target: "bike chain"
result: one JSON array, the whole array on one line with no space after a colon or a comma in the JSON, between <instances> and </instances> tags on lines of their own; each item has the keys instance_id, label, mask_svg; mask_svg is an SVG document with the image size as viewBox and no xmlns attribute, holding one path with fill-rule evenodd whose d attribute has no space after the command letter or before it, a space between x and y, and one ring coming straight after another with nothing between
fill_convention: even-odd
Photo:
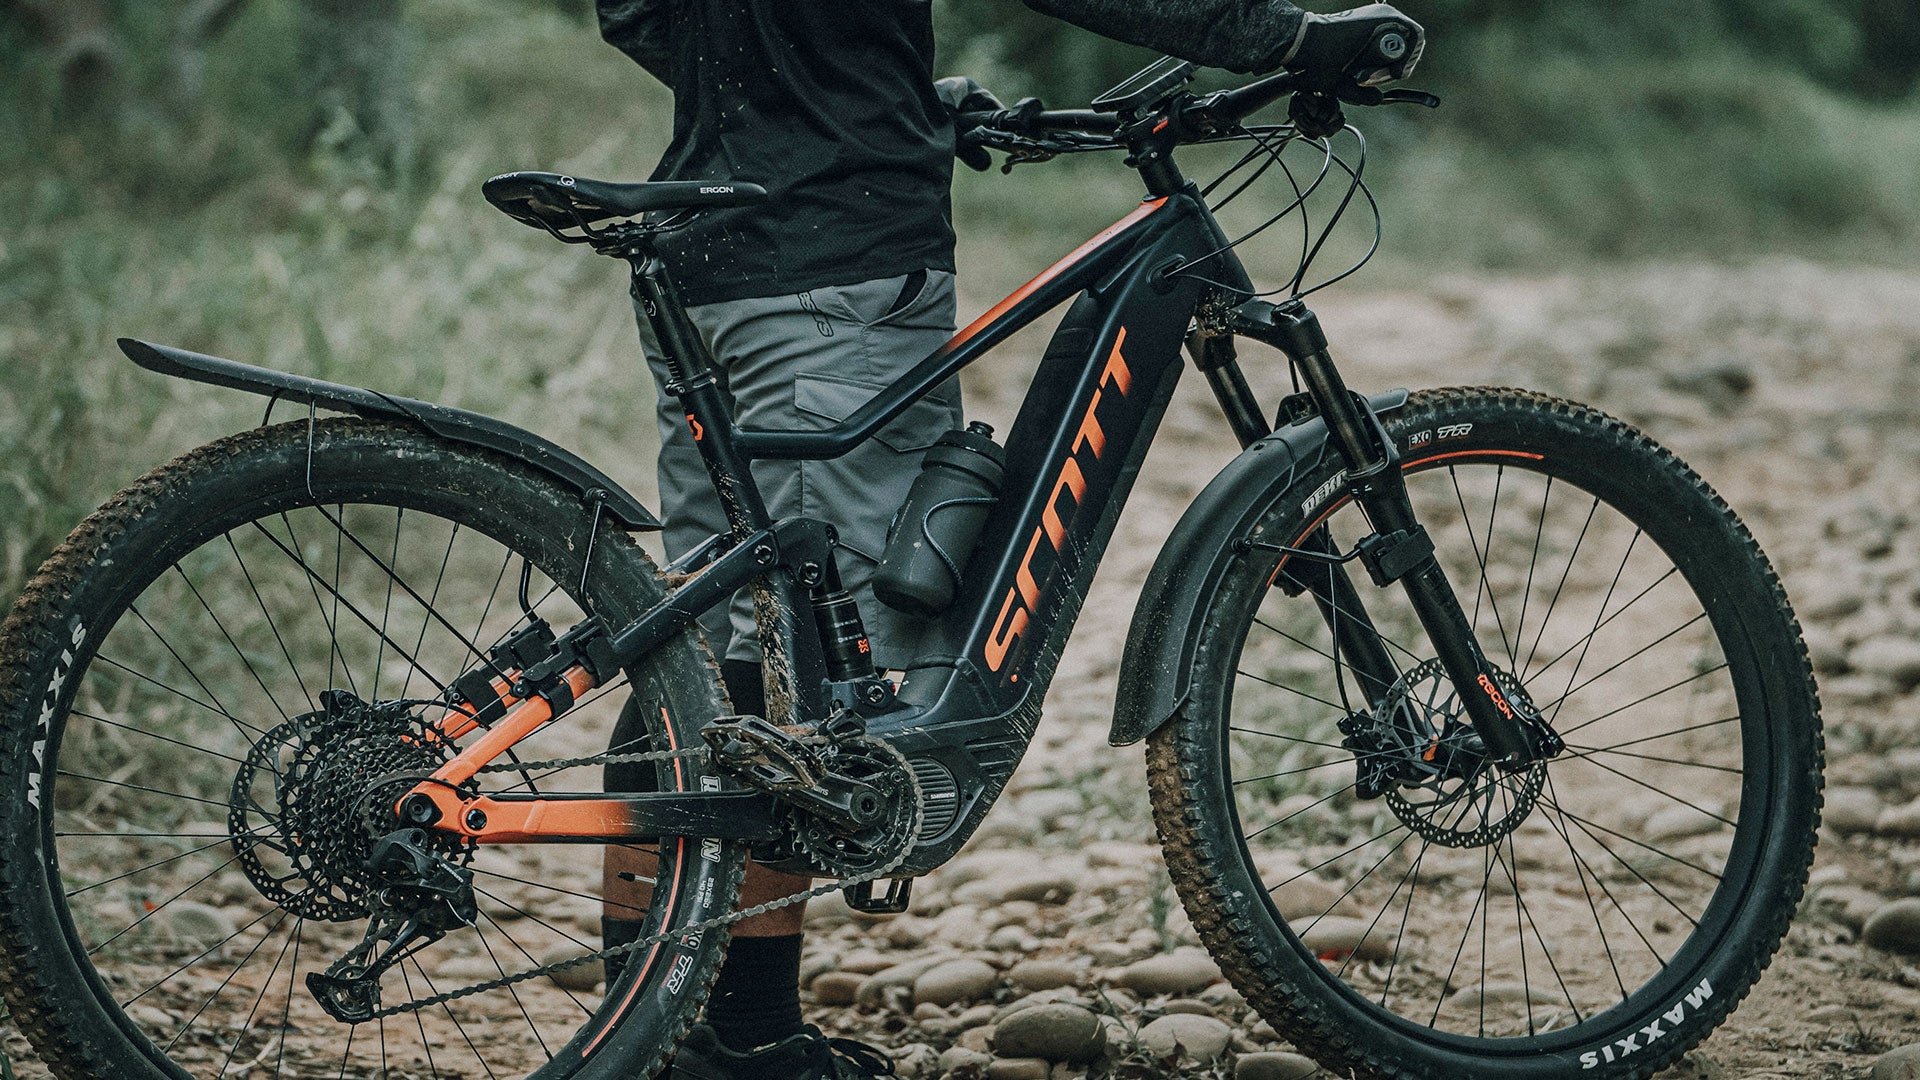
<instances>
[{"instance_id":1,"label":"bike chain","mask_svg":"<svg viewBox=\"0 0 1920 1080\"><path fill-rule=\"evenodd\" d=\"M630 942L417 1000L376 1010L367 1022L376 1021L449 1003L466 997L514 985L590 963L634 952L642 948L727 926L752 917L866 883L884 879L912 854L912 845L905 845L900 855L880 869L674 929L661 932ZM653 762L704 755L710 751L704 746L671 751L595 755L590 757L485 765L480 772L558 771L562 769L595 765Z\"/></svg>"}]
</instances>

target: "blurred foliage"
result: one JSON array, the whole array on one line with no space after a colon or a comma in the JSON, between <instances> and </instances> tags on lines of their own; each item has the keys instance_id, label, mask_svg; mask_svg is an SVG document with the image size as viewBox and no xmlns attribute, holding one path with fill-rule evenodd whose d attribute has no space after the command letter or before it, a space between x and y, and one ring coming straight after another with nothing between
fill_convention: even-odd
<instances>
[{"instance_id":1,"label":"blurred foliage","mask_svg":"<svg viewBox=\"0 0 1920 1080\"><path fill-rule=\"evenodd\" d=\"M122 333L500 413L568 443L640 490L650 487L648 398L618 266L560 247L490 211L477 197L481 179L512 168L539 167L614 177L644 176L668 138L671 99L596 35L589 0L0 0L0 167L11 180L0 244L0 594L6 594L86 511L144 468L204 440L259 421L260 400L152 377L121 360L111 341ZM1605 5L1509 0L1405 0L1434 36L1417 83L1447 98L1440 112L1386 111L1357 115L1372 148L1367 174L1384 208L1387 274L1449 266L1558 267L1573 259L1756 255L1786 250L1833 259L1911 262L1919 235L1920 113L1915 107L1920 8L1900 0L1714 0L1685 8L1634 0ZM1139 186L1113 155L957 178L962 273L974 296L1009 287L1125 210ZM1013 0L936 0L942 71L974 73L1009 99L1032 92L1059 106L1086 100L1150 57L1034 14ZM384 52L327 56L326 19L378 13ZM1277 233L1243 249L1257 275L1289 271L1293 239ZM1195 177L1225 166L1232 154L1210 149L1184 158ZM1277 179L1236 206L1257 217L1281 195ZM368 93L402 110L388 121L365 109Z\"/></svg>"}]
</instances>

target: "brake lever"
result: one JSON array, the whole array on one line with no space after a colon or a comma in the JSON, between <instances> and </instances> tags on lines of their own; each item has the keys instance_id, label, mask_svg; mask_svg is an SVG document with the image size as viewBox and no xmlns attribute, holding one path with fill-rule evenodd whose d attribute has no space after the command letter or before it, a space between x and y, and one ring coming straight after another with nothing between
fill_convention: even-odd
<instances>
[{"instance_id":1,"label":"brake lever","mask_svg":"<svg viewBox=\"0 0 1920 1080\"><path fill-rule=\"evenodd\" d=\"M1025 132L1030 128L1033 118L1046 108L1040 98L1028 97L1018 101L1012 106L995 114L992 126L1014 132Z\"/></svg>"},{"instance_id":2,"label":"brake lever","mask_svg":"<svg viewBox=\"0 0 1920 1080\"><path fill-rule=\"evenodd\" d=\"M1438 96L1428 92L1406 88L1383 90L1374 87L1351 85L1339 91L1337 95L1344 102L1365 106L1404 104L1418 105L1430 108L1438 108L1442 102Z\"/></svg>"}]
</instances>

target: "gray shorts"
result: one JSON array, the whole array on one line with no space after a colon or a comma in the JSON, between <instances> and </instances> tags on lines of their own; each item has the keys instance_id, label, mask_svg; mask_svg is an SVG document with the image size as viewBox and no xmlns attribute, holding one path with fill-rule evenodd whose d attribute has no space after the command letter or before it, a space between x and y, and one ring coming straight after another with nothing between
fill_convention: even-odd
<instances>
[{"instance_id":1,"label":"gray shorts","mask_svg":"<svg viewBox=\"0 0 1920 1080\"><path fill-rule=\"evenodd\" d=\"M821 288L800 294L738 300L691 307L688 312L715 359L717 378L739 426L756 429L823 429L833 426L942 345L953 333L955 309L953 274L930 269L919 292L902 291L914 274ZM773 517L814 517L835 524L840 537L839 570L859 605L880 668L903 668L917 653L925 624L876 601L869 583L883 550L889 524L918 471L922 452L943 432L962 425L959 384L951 379L848 455L827 461L756 461L752 471ZM727 527L679 402L660 389L657 417L662 446L658 467L667 554L673 559ZM710 610L700 620L710 643L728 659L759 660L751 599L742 589L728 611ZM641 337L658 389L668 378L647 321L640 319Z\"/></svg>"}]
</instances>

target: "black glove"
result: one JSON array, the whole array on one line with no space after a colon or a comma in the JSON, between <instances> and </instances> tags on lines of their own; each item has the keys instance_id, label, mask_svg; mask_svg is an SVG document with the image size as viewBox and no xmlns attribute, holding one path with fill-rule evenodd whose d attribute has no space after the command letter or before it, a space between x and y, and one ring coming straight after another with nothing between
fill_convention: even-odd
<instances>
[{"instance_id":1,"label":"black glove","mask_svg":"<svg viewBox=\"0 0 1920 1080\"><path fill-rule=\"evenodd\" d=\"M1297 43L1282 64L1297 75L1299 89L1310 92L1335 94L1355 86L1371 87L1407 77L1414 70L1424 48L1424 29L1389 4L1378 3L1332 14L1307 14Z\"/></svg>"},{"instance_id":2,"label":"black glove","mask_svg":"<svg viewBox=\"0 0 1920 1080\"><path fill-rule=\"evenodd\" d=\"M946 106L950 117L957 118L963 112L999 111L1006 107L996 96L969 77L951 76L936 80L934 85L937 94ZM963 130L956 122L954 154L960 161L976 171L985 171L991 167L991 158L986 148L971 137L971 129Z\"/></svg>"}]
</instances>

